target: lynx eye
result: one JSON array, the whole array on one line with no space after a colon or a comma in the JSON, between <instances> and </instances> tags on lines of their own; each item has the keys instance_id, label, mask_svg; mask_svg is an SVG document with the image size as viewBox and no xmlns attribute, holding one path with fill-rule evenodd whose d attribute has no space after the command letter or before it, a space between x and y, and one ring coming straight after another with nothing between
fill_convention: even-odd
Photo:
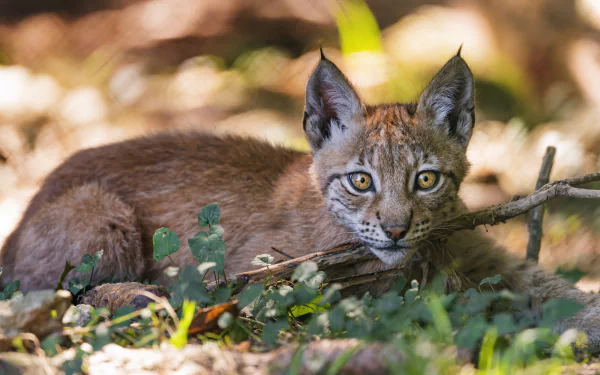
<instances>
[{"instance_id":1,"label":"lynx eye","mask_svg":"<svg viewBox=\"0 0 600 375\"><path fill-rule=\"evenodd\" d=\"M438 181L438 177L436 172L432 171L423 171L418 174L416 182L418 190L428 190L434 187Z\"/></svg>"},{"instance_id":2,"label":"lynx eye","mask_svg":"<svg viewBox=\"0 0 600 375\"><path fill-rule=\"evenodd\" d=\"M354 188L358 191L363 192L369 189L372 185L372 179L370 175L366 173L362 172L356 172L348 175L349 180Z\"/></svg>"}]
</instances>

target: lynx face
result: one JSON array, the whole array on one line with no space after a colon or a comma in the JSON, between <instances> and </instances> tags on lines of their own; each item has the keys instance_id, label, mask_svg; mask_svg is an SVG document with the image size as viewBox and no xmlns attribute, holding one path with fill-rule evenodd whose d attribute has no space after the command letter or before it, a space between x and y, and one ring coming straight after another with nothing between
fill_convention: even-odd
<instances>
[{"instance_id":1,"label":"lynx face","mask_svg":"<svg viewBox=\"0 0 600 375\"><path fill-rule=\"evenodd\" d=\"M457 196L460 185L468 169L465 151L472 132L474 118L473 81L470 69L458 54L448 62L430 83L417 103L368 106L363 105L354 89L333 63L323 58L309 79L307 90L304 128L313 153L315 179L325 198L327 208L333 217L367 246L383 261L389 264L400 263L410 258L416 250L429 244L428 235L432 227L454 214L458 204Z\"/></svg>"}]
</instances>

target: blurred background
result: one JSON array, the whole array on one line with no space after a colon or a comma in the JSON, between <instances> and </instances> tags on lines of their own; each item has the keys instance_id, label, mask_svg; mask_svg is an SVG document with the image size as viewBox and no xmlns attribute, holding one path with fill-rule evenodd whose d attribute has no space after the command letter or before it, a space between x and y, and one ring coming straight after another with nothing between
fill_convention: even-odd
<instances>
[{"instance_id":1,"label":"blurred background","mask_svg":"<svg viewBox=\"0 0 600 375\"><path fill-rule=\"evenodd\" d=\"M558 147L552 179L565 178L600 170L600 0L437 0L261 0L0 0L0 245L15 226L23 210L45 176L65 158L77 150L168 129L204 129L218 133L235 132L263 138L307 151L301 125L305 79L319 60L318 47L323 44L327 57L337 63L370 103L414 101L435 72L463 45L462 55L475 73L478 123L468 152L474 168L461 193L473 210L510 200L516 194L525 195L534 188L544 151L549 144ZM562 200L551 203L546 213L540 262L547 268L578 268L588 273L579 286L597 291L600 278L600 202ZM512 251L524 256L527 243L526 218L522 217L488 230Z\"/></svg>"}]
</instances>

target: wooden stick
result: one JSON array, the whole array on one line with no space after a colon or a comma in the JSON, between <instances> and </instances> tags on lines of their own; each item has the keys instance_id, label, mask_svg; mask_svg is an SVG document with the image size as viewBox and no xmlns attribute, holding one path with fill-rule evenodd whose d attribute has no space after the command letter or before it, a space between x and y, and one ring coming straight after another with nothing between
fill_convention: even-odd
<instances>
[{"instance_id":1,"label":"wooden stick","mask_svg":"<svg viewBox=\"0 0 600 375\"><path fill-rule=\"evenodd\" d=\"M302 263L309 260L315 261L320 269L325 269L333 265L340 266L355 263L357 257L361 260L369 259L375 259L375 256L368 250L364 248L359 244L346 244L324 251L311 253L307 255L265 267L256 270L239 273L235 275L236 280L245 284L262 280L270 277L276 280L290 277L296 268Z\"/></svg>"},{"instance_id":2,"label":"wooden stick","mask_svg":"<svg viewBox=\"0 0 600 375\"><path fill-rule=\"evenodd\" d=\"M430 240L442 239L459 230L473 229L481 225L495 225L522 214L552 199L559 197L567 197L585 199L600 199L600 190L595 190L572 187L594 181L600 181L600 172L590 174L575 178L556 181L543 186L538 190L521 199L490 207L480 211L465 214L448 220L440 225L433 228L429 236ZM329 250L313 253L297 258L252 271L240 273L235 275L238 282L244 285L271 277L273 280L289 278L297 266L308 260L316 262L320 270L326 270L335 267L336 270L350 266L356 263L377 258L369 250L359 244L345 244ZM393 272L385 270L385 277L391 276L395 272L400 273L402 268L394 268ZM212 282L207 288L215 288ZM366 276L367 280L372 276Z\"/></svg>"},{"instance_id":3,"label":"wooden stick","mask_svg":"<svg viewBox=\"0 0 600 375\"><path fill-rule=\"evenodd\" d=\"M528 222L529 240L527 248L526 258L538 262L541 245L541 241L543 233L543 217L545 209L545 204L542 204L529 211ZM540 189L549 182L551 170L552 170L556 148L551 146L549 146L546 151L535 188L536 191Z\"/></svg>"},{"instance_id":4,"label":"wooden stick","mask_svg":"<svg viewBox=\"0 0 600 375\"><path fill-rule=\"evenodd\" d=\"M277 249L278 248L272 247L271 246L271 250L272 250L278 253L279 254L284 256L289 259L293 259L293 257L282 251Z\"/></svg>"},{"instance_id":5,"label":"wooden stick","mask_svg":"<svg viewBox=\"0 0 600 375\"><path fill-rule=\"evenodd\" d=\"M432 229L437 233L432 233L433 238L443 238L458 230L473 229L481 225L495 225L522 214L550 200L560 197L566 197L584 199L600 199L600 190L584 189L571 186L596 181L600 181L600 172L595 173L572 179L559 180L545 185L540 189L521 199L503 204L489 207L483 210L462 215L449 220L444 223L437 228Z\"/></svg>"}]
</instances>

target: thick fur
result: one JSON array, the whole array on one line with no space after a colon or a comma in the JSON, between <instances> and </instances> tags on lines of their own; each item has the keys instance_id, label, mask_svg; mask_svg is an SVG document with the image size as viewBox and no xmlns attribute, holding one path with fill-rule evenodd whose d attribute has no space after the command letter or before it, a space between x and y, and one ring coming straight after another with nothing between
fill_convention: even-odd
<instances>
[{"instance_id":1,"label":"thick fur","mask_svg":"<svg viewBox=\"0 0 600 375\"><path fill-rule=\"evenodd\" d=\"M473 79L469 68L460 56L455 56L436 75L417 103L366 106L337 67L323 58L308 82L304 126L313 155L273 146L261 141L236 137L219 137L198 133L160 134L78 152L50 174L30 204L17 228L8 239L1 253L4 282L19 279L24 291L55 287L65 261L78 264L84 254L104 249L104 255L94 276L95 280L135 280L159 278L169 261L155 262L152 256L152 234L160 227L172 228L182 239L183 248L172 257L179 267L196 263L187 246L187 240L197 232L197 213L206 203L219 202L226 243L226 272L235 273L248 270L252 258L274 246L294 257L359 240L382 260L366 262L359 267L372 271L420 257L432 271L442 270L453 276L450 288L463 289L478 284L481 279L498 274L503 275L503 287L530 294L536 306L553 297L570 298L586 304L586 309L556 329L572 327L583 329L594 344L600 344L600 302L597 297L581 292L571 284L509 254L479 231L454 232L445 243L433 243L427 238L434 227L448 218L467 211L457 194L469 167L465 153L474 123ZM422 170L436 170L439 174L438 183L429 191L417 190L414 179ZM372 189L360 193L351 187L348 175L355 172L370 173L373 182ZM408 228L406 235L396 242L389 238L384 228L399 225Z\"/></svg>"}]
</instances>

